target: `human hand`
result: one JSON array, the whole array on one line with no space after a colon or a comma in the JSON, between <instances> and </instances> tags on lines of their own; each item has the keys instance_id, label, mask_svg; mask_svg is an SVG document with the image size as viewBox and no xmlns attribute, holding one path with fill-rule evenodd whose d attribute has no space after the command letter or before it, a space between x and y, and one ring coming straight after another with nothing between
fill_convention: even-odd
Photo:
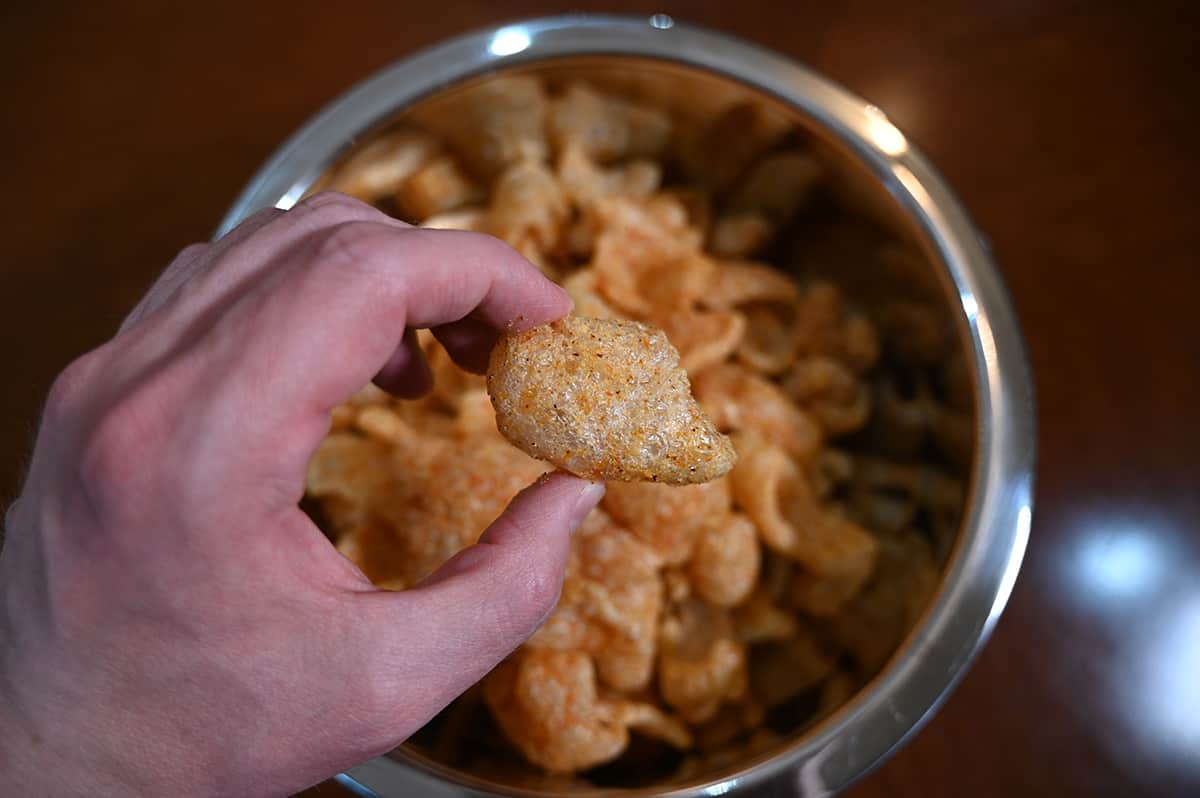
<instances>
[{"instance_id":1,"label":"human hand","mask_svg":"<svg viewBox=\"0 0 1200 798\"><path fill-rule=\"evenodd\" d=\"M566 294L506 246L483 235L411 228L347 197L326 193L285 212L264 210L215 243L190 246L175 259L111 341L71 363L51 390L24 491L6 516L7 538L0 560L0 788L5 795L278 795L295 791L397 745L531 634L556 604L571 531L600 498L603 488L562 474L545 479L521 493L482 538L412 591L378 592L299 509L307 460L329 427L330 409L372 379L400 396L420 395L432 379L410 331L430 326L460 364L480 370L500 328L531 326L563 316L571 306Z\"/></svg>"}]
</instances>

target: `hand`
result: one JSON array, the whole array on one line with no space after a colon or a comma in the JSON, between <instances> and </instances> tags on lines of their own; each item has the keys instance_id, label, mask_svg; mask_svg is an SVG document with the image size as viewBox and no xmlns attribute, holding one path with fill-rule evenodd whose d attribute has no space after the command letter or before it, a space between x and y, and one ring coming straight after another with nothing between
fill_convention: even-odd
<instances>
[{"instance_id":1,"label":"hand","mask_svg":"<svg viewBox=\"0 0 1200 798\"><path fill-rule=\"evenodd\" d=\"M603 487L558 474L522 492L475 546L462 552L417 588L401 593L378 592L299 510L307 460L329 427L330 409L372 379L402 397L427 391L431 375L409 330L430 327L462 365L480 370L499 329L540 324L568 313L570 299L512 250L485 235L415 229L341 195L326 193L285 212L264 210L215 243L190 246L175 259L111 341L71 364L52 387L24 491L6 516L7 538L0 565L0 795L267 795L293 792L397 745L531 634L556 604L571 531L599 499Z\"/></svg>"}]
</instances>

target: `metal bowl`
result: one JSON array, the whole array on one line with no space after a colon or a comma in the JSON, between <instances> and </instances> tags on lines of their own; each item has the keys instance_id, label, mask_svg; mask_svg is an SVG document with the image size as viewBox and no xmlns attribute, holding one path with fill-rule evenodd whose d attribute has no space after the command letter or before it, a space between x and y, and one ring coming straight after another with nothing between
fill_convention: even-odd
<instances>
[{"instance_id":1,"label":"metal bowl","mask_svg":"<svg viewBox=\"0 0 1200 798\"><path fill-rule=\"evenodd\" d=\"M976 425L973 463L961 528L936 597L885 668L840 710L775 750L716 775L688 783L602 792L625 795L701 796L741 792L812 796L836 793L873 768L927 720L957 683L992 630L1013 588L1029 533L1035 437L1031 378L1013 310L985 245L961 205L937 173L878 109L782 56L712 31L676 23L664 15L630 18L587 15L537 19L465 35L394 64L335 100L281 147L250 182L218 228L221 235L252 212L266 206L287 208L313 189L342 155L402 114L429 108L452 87L501 71L525 70L584 75L607 82L638 82L679 113L702 114L731 93L755 97L776 113L786 114L811 135L813 145L844 177L843 185L884 224L925 252L930 268L926 278L942 300L972 374ZM403 750L341 774L339 781L365 795L536 795L545 793L478 779Z\"/></svg>"}]
</instances>

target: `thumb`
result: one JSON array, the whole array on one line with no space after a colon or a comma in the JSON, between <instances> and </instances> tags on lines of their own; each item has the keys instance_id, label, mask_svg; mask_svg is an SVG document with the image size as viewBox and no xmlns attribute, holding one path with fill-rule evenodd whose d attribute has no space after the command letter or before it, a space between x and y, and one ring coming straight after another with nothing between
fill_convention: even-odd
<instances>
[{"instance_id":1,"label":"thumb","mask_svg":"<svg viewBox=\"0 0 1200 798\"><path fill-rule=\"evenodd\" d=\"M561 473L545 475L517 496L474 546L465 549L414 588L404 592L367 594L383 616L373 628L386 630L382 664L406 695L401 714L412 731L478 680L531 635L556 607L573 531L602 498L605 486Z\"/></svg>"}]
</instances>

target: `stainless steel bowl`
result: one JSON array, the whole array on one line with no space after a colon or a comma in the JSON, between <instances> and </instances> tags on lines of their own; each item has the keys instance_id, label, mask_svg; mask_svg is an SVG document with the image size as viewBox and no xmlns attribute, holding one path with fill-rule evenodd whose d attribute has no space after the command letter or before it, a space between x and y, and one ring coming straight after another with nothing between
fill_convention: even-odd
<instances>
[{"instance_id":1,"label":"stainless steel bowl","mask_svg":"<svg viewBox=\"0 0 1200 798\"><path fill-rule=\"evenodd\" d=\"M1029 533L1035 437L1031 378L1014 314L988 250L957 199L930 165L878 109L784 57L730 37L654 15L649 18L570 16L531 20L462 36L392 65L331 103L273 155L235 202L217 232L222 235L257 208L293 206L348 150L401 114L456 85L502 70L565 70L619 82L629 75L652 76L646 85L668 87L659 99L679 106L685 97L693 112L731 92L755 95L778 112L789 114L810 133L826 160L837 163L849 186L885 223L926 252L931 267L928 279L943 298L972 371L977 424L974 462L962 527L936 598L886 667L845 706L783 747L714 777L683 784L614 792L624 795L700 796L742 792L813 796L836 793L874 767L926 721L959 680L993 628L1013 588ZM545 794L484 781L403 751L365 764L338 778L363 794L456 796Z\"/></svg>"}]
</instances>

